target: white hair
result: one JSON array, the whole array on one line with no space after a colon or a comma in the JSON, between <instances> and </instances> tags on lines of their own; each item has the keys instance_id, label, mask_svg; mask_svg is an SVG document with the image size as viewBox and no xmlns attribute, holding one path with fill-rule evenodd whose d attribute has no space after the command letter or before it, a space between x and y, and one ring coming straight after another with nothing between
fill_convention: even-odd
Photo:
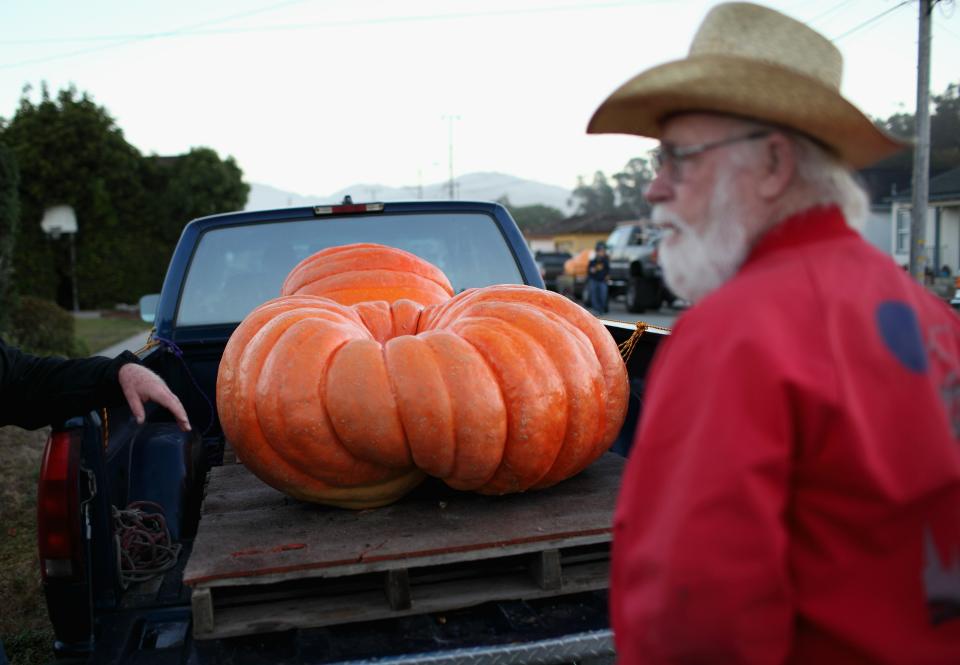
<instances>
[{"instance_id":1,"label":"white hair","mask_svg":"<svg viewBox=\"0 0 960 665\"><path fill-rule=\"evenodd\" d=\"M827 149L805 135L794 130L749 119L730 117L747 131L768 130L783 133L793 144L795 155L795 171L794 180L776 205L774 219L778 222L811 207L836 205L841 209L848 224L858 230L862 230L869 212L869 200L854 171L843 163ZM731 153L732 165L745 167L757 154L754 143L746 142L732 146Z\"/></svg>"},{"instance_id":2,"label":"white hair","mask_svg":"<svg viewBox=\"0 0 960 665\"><path fill-rule=\"evenodd\" d=\"M836 205L840 207L849 225L861 231L869 213L869 200L854 171L844 164L835 156L805 136L792 132L787 132L796 150L796 178L798 186L791 187L785 195L783 202L784 209L780 211L782 219L808 207Z\"/></svg>"},{"instance_id":3,"label":"white hair","mask_svg":"<svg viewBox=\"0 0 960 665\"><path fill-rule=\"evenodd\" d=\"M809 208L835 205L840 208L850 226L859 230L865 222L869 208L867 195L857 181L855 173L832 154L809 138L793 131L738 118L730 118L748 130L766 129L783 133L791 142L795 157L793 178L779 197L758 217L753 215L755 205L746 201L736 183L737 172L756 170L760 155L756 142L746 141L730 145L728 167L719 171L711 192L704 225L693 227L666 203L653 205L652 220L665 229L659 252L666 282L676 294L692 302L698 301L733 277L745 259L756 240L772 227L793 215Z\"/></svg>"}]
</instances>

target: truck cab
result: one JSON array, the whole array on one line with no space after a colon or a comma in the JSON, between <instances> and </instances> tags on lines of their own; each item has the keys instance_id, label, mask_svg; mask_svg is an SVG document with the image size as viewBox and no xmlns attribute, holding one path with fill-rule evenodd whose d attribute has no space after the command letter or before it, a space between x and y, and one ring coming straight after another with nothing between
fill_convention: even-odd
<instances>
[{"instance_id":1,"label":"truck cab","mask_svg":"<svg viewBox=\"0 0 960 665\"><path fill-rule=\"evenodd\" d=\"M619 224L611 233L607 240L607 249L610 259L610 297L624 296L627 309L631 312L640 312L659 309L661 305L671 303L675 298L663 282L662 271L657 259L657 248L659 241L659 234L654 227L643 221L632 221Z\"/></svg>"}]
</instances>

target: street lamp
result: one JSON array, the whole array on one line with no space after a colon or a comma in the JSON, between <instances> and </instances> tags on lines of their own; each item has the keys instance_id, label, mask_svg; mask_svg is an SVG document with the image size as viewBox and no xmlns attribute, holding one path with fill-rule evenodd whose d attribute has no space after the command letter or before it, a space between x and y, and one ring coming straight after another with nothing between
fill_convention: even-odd
<instances>
[{"instance_id":1,"label":"street lamp","mask_svg":"<svg viewBox=\"0 0 960 665\"><path fill-rule=\"evenodd\" d=\"M69 239L71 284L72 290L73 312L79 311L78 294L76 276L76 265L75 236L77 232L77 223L76 216L72 207L67 205L56 205L46 209L41 224L42 230L55 241L62 235L67 235Z\"/></svg>"}]
</instances>

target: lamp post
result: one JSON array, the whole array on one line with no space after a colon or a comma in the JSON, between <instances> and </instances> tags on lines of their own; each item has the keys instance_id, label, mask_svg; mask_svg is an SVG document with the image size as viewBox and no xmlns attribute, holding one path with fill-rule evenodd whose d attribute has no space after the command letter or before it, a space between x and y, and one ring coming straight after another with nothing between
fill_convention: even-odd
<instances>
[{"instance_id":1,"label":"lamp post","mask_svg":"<svg viewBox=\"0 0 960 665\"><path fill-rule=\"evenodd\" d=\"M72 207L67 205L56 205L46 209L41 224L42 230L55 241L62 235L69 236L70 270L73 312L79 311L78 291L76 277L76 263L75 236L77 232L77 223L76 216Z\"/></svg>"}]
</instances>

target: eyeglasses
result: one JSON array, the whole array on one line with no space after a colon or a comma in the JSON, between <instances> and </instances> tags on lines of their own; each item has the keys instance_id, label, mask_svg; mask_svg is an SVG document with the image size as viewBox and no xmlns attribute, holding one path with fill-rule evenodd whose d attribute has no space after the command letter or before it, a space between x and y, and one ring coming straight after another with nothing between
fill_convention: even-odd
<instances>
[{"instance_id":1,"label":"eyeglasses","mask_svg":"<svg viewBox=\"0 0 960 665\"><path fill-rule=\"evenodd\" d=\"M757 130L742 136L737 136L710 142L688 146L674 146L668 143L663 144L651 152L653 168L659 174L665 171L672 181L681 182L681 166L683 162L712 149L740 142L749 141L765 137L772 133L771 130Z\"/></svg>"}]
</instances>

